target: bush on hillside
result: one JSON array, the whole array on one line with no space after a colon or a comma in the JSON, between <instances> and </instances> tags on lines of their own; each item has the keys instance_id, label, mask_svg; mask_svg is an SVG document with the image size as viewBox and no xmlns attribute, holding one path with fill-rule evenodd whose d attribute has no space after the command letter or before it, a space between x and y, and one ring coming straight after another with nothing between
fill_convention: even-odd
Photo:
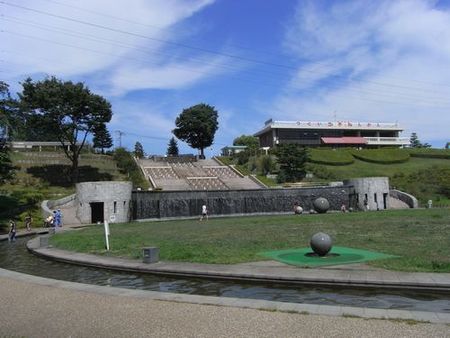
<instances>
[{"instance_id":1,"label":"bush on hillside","mask_svg":"<svg viewBox=\"0 0 450 338\"><path fill-rule=\"evenodd\" d=\"M326 149L314 148L310 150L310 155L309 162L318 164L331 165L348 165L354 163L354 159L347 149Z\"/></svg>"},{"instance_id":2,"label":"bush on hillside","mask_svg":"<svg viewBox=\"0 0 450 338\"><path fill-rule=\"evenodd\" d=\"M435 200L439 200L443 197L450 200L450 167L438 166L433 166L432 168L419 170L410 174L398 173L391 178L391 186L395 187L401 190L409 193L416 197L424 206L429 199Z\"/></svg>"},{"instance_id":3,"label":"bush on hillside","mask_svg":"<svg viewBox=\"0 0 450 338\"><path fill-rule=\"evenodd\" d=\"M116 162L122 173L127 174L134 187L140 187L146 189L149 185L149 184L143 175L139 167L136 163L132 156L126 149L122 148L117 148L114 154L114 158Z\"/></svg>"},{"instance_id":4,"label":"bush on hillside","mask_svg":"<svg viewBox=\"0 0 450 338\"><path fill-rule=\"evenodd\" d=\"M314 164L308 163L310 164L307 164L306 168L308 172L313 174L313 176L319 179L328 180L334 180L338 178L338 176L333 172L323 165L318 164Z\"/></svg>"},{"instance_id":5,"label":"bush on hillside","mask_svg":"<svg viewBox=\"0 0 450 338\"><path fill-rule=\"evenodd\" d=\"M382 148L378 149L370 149L352 150L351 153L354 157L362 161L381 164L387 164L402 163L408 161L410 157L409 152L404 149L392 148Z\"/></svg>"}]
</instances>

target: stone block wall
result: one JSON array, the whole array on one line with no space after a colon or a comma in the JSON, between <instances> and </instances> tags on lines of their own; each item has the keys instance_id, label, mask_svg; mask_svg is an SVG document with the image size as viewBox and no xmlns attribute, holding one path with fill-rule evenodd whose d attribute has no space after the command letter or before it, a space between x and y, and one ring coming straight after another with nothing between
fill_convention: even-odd
<instances>
[{"instance_id":1,"label":"stone block wall","mask_svg":"<svg viewBox=\"0 0 450 338\"><path fill-rule=\"evenodd\" d=\"M349 206L349 195L352 190L348 187L314 187L316 188L249 190L203 191L133 191L132 196L132 219L141 219L180 217L200 216L202 204L206 204L210 215L229 215L273 213L292 212L295 201L305 210L313 209L312 202L319 197L325 197L330 203L330 210L339 210L342 204Z\"/></svg>"}]
</instances>

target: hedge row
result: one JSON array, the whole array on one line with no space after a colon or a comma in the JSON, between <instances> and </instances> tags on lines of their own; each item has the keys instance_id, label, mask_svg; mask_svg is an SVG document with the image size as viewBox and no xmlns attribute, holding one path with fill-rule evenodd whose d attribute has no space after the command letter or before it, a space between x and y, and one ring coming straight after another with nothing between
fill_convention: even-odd
<instances>
[{"instance_id":1,"label":"hedge row","mask_svg":"<svg viewBox=\"0 0 450 338\"><path fill-rule=\"evenodd\" d=\"M381 149L372 149L352 150L352 155L356 158L362 161L381 164L390 164L403 163L408 161L411 155L406 151L402 149L383 148Z\"/></svg>"},{"instance_id":2,"label":"hedge row","mask_svg":"<svg viewBox=\"0 0 450 338\"><path fill-rule=\"evenodd\" d=\"M411 148L413 149L408 149L408 151L411 157L429 158L442 159L450 159L450 149L439 149L419 148Z\"/></svg>"},{"instance_id":3,"label":"hedge row","mask_svg":"<svg viewBox=\"0 0 450 338\"><path fill-rule=\"evenodd\" d=\"M309 162L317 164L330 165L338 166L347 165L354 163L354 159L348 151L344 149L335 150L329 149L313 149L315 148L309 150Z\"/></svg>"}]
</instances>

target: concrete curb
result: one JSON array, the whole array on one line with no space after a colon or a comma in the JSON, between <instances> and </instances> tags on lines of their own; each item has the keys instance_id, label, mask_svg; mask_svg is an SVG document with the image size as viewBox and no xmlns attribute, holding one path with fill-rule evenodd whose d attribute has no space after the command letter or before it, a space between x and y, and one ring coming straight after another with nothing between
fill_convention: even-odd
<instances>
[{"instance_id":1,"label":"concrete curb","mask_svg":"<svg viewBox=\"0 0 450 338\"><path fill-rule=\"evenodd\" d=\"M446 273L439 274L435 273L411 273L376 270L372 271L325 269L304 269L288 266L267 267L248 264L227 265L223 264L207 264L164 262L146 264L138 261L109 257L104 257L93 255L66 251L49 247L42 247L39 237L27 242L27 248L36 255L62 262L115 270L173 276L243 281L286 284L295 285L311 285L371 288L380 288L435 291L450 291L450 274Z\"/></svg>"}]
</instances>

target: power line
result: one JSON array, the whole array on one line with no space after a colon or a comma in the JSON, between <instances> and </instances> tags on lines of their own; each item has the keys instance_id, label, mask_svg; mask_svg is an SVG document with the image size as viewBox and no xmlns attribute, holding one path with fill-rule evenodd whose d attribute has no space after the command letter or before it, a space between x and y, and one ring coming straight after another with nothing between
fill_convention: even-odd
<instances>
[{"instance_id":1,"label":"power line","mask_svg":"<svg viewBox=\"0 0 450 338\"><path fill-rule=\"evenodd\" d=\"M44 15L82 24L85 25L127 35L155 41L161 43L203 52L249 62L267 66L271 66L294 70L298 68L294 66L275 63L249 58L227 53L219 52L212 50L173 41L156 38L141 34L115 28L72 18L24 6L14 4L4 1L0 1L2 3L8 6L14 7ZM350 79L347 81L370 83L381 86L410 89L423 90L422 88L393 84L381 83L376 81L372 81L355 79ZM309 70L305 70L306 72L317 73L313 71Z\"/></svg>"},{"instance_id":2,"label":"power line","mask_svg":"<svg viewBox=\"0 0 450 338\"><path fill-rule=\"evenodd\" d=\"M156 30L163 31L165 27L158 26L131 20L116 16L111 15L96 11L91 10L77 6L75 6L62 2L54 0L40 0L66 7L76 9L80 11L97 15L103 17L110 18L121 21L133 24L138 25L144 26L156 29ZM245 50L249 50L254 52L263 53L267 55L282 56L286 55L279 53L275 53L265 50L259 50L252 48L237 45L233 44L227 44L230 46ZM450 87L450 85L433 83L425 81L409 80L409 81L413 82L426 84L439 87L446 86ZM316 61L311 64L317 65L316 69L317 68L329 67L330 63ZM395 78L389 77L392 79L399 79L394 77Z\"/></svg>"},{"instance_id":3,"label":"power line","mask_svg":"<svg viewBox=\"0 0 450 338\"><path fill-rule=\"evenodd\" d=\"M383 96L389 99L395 98L399 96L410 99L413 99L415 104L419 102L426 104L436 106L437 101L442 101L439 103L450 103L442 98L431 97L429 98L425 97L425 101L427 99L435 100L432 103L424 101L424 97L420 99L423 101L418 101L417 95L413 96L407 94L390 92L389 93L379 92L375 92L368 90L360 89L350 85L345 89L357 92L372 95ZM6 30L2 33L7 33L23 37L47 42L59 45L78 49L99 54L116 57L120 57L136 61L153 64L157 64L148 61L136 58L126 57L114 54L74 45L59 42L25 34L7 31ZM170 65L174 68L182 69L186 71L208 75L210 75L210 73L200 71L185 67ZM327 86L331 88L341 88L334 84L328 84ZM254 83L253 79L243 78L245 81ZM268 86L266 82L256 82L260 85ZM105 39L95 38L94 40L98 42ZM80 34L76 34L81 38L87 39ZM112 43L120 46L122 43L116 43ZM136 48L130 48L126 46L123 48L132 49ZM392 101L384 101L387 103L392 103ZM215 65L218 67L224 68L219 65ZM66 32L70 30L62 30ZM110 41L112 40L106 39L106 41ZM143 51L149 53L145 49Z\"/></svg>"},{"instance_id":4,"label":"power line","mask_svg":"<svg viewBox=\"0 0 450 338\"><path fill-rule=\"evenodd\" d=\"M347 86L346 90L350 90L354 92L362 93L371 95L382 96L392 99L401 96L415 100L415 101L410 103L387 101L383 101L379 100L376 102L392 103L397 104L416 105L417 103L421 103L426 105L431 103L425 101L418 101L416 96L413 97L406 94L400 93L394 93L392 92L388 93L372 92L368 90L364 90L350 86ZM62 43L57 42L52 40L44 39L37 37L13 32L3 31L7 33L14 34L24 37L35 39L39 39L50 43L58 44L64 46L101 54L111 56L118 57L120 56L109 53L102 52L88 48ZM171 65L176 68L181 68L184 70L192 72L201 73L206 75L210 75L209 73L203 72L196 70L189 69L184 67L178 67ZM430 104L437 109L436 100L443 100L440 98L428 98L435 101ZM132 58L128 57L128 59L149 63L148 60L141 60L136 58ZM327 84L328 88L340 88L335 85ZM372 99L366 99L359 97L357 98L362 100L366 100L375 101ZM266 85L266 83L258 82L259 85ZM103 40L99 38L95 38L96 41ZM415 88L411 87L411 89L418 89L420 88ZM83 38L80 33L79 35L82 39ZM371 83L370 81L366 81L367 83ZM444 101L445 104L449 101ZM61 29L64 31L69 31L67 30ZM117 45L121 45L119 44L115 43ZM125 44L125 48L127 48Z\"/></svg>"}]
</instances>

